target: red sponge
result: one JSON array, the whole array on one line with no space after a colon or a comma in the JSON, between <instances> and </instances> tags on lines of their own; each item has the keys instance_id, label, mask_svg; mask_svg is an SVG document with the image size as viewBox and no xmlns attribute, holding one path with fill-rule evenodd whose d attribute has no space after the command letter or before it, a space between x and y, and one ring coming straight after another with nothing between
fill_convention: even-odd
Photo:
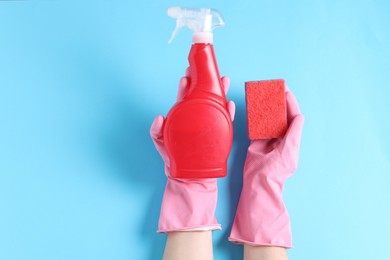
<instances>
[{"instance_id":1,"label":"red sponge","mask_svg":"<svg viewBox=\"0 0 390 260\"><path fill-rule=\"evenodd\" d=\"M245 84L246 96L247 120L248 126L248 135L250 140L259 139L277 138L284 135L287 129L287 115L286 110L285 89L284 80L279 79L277 80L270 80L246 82Z\"/></svg>"}]
</instances>

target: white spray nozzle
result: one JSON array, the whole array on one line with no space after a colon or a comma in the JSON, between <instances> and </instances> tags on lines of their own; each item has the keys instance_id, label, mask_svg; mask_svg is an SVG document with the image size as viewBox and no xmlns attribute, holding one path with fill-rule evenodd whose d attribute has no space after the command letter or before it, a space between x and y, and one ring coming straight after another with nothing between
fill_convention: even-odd
<instances>
[{"instance_id":1,"label":"white spray nozzle","mask_svg":"<svg viewBox=\"0 0 390 260\"><path fill-rule=\"evenodd\" d=\"M216 9L208 8L190 8L174 7L170 7L167 11L168 16L176 19L176 26L174 30L168 43L171 43L179 29L185 26L193 31L193 42L212 43L213 37L212 30L217 27L225 25L223 19L220 13Z\"/></svg>"}]
</instances>

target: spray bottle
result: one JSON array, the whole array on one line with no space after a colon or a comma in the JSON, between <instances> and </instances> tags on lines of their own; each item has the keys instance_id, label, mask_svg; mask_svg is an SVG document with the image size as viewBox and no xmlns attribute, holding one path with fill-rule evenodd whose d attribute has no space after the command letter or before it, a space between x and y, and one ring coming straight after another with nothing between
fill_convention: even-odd
<instances>
[{"instance_id":1,"label":"spray bottle","mask_svg":"<svg viewBox=\"0 0 390 260\"><path fill-rule=\"evenodd\" d=\"M182 101L175 104L168 113L164 126L163 133L164 142L170 159L170 165L172 177L177 178L213 178L227 176L227 161L231 149L233 136L233 126L227 108L227 101L217 65L213 47L213 36L212 29L225 24L218 10L206 8L192 8L170 7L167 12L169 16L176 19L176 27L169 42L171 42L179 29L185 26L193 31L192 39L193 43L188 57L189 65L189 88Z\"/></svg>"}]
</instances>

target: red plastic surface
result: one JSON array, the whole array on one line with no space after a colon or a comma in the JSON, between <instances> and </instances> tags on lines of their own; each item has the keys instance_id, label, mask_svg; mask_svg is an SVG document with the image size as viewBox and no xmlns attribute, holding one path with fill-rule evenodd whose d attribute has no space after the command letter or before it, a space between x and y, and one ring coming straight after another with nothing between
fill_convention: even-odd
<instances>
[{"instance_id":1,"label":"red plastic surface","mask_svg":"<svg viewBox=\"0 0 390 260\"><path fill-rule=\"evenodd\" d=\"M212 44L197 43L193 44L188 58L190 66L190 86L182 101L175 104L169 112L164 125L163 135L164 141L170 160L170 164L172 177L179 178L207 178L224 177L227 173L227 161L231 149L233 136L233 126L227 108L227 103L226 98L220 77Z\"/></svg>"}]
</instances>

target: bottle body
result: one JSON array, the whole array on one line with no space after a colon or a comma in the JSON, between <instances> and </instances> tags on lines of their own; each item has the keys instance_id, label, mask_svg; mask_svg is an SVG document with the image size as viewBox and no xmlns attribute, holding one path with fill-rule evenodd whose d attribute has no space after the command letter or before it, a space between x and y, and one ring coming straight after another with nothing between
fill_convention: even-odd
<instances>
[{"instance_id":1,"label":"bottle body","mask_svg":"<svg viewBox=\"0 0 390 260\"><path fill-rule=\"evenodd\" d=\"M227 110L227 104L214 53L213 45L205 43L197 43L193 44L189 55L190 73L190 86L182 101L174 105L168 114L164 126L163 135L164 141L170 160L170 165L172 177L179 178L213 178L226 176L227 172L227 161L231 149L233 136L233 128L230 116Z\"/></svg>"}]
</instances>

